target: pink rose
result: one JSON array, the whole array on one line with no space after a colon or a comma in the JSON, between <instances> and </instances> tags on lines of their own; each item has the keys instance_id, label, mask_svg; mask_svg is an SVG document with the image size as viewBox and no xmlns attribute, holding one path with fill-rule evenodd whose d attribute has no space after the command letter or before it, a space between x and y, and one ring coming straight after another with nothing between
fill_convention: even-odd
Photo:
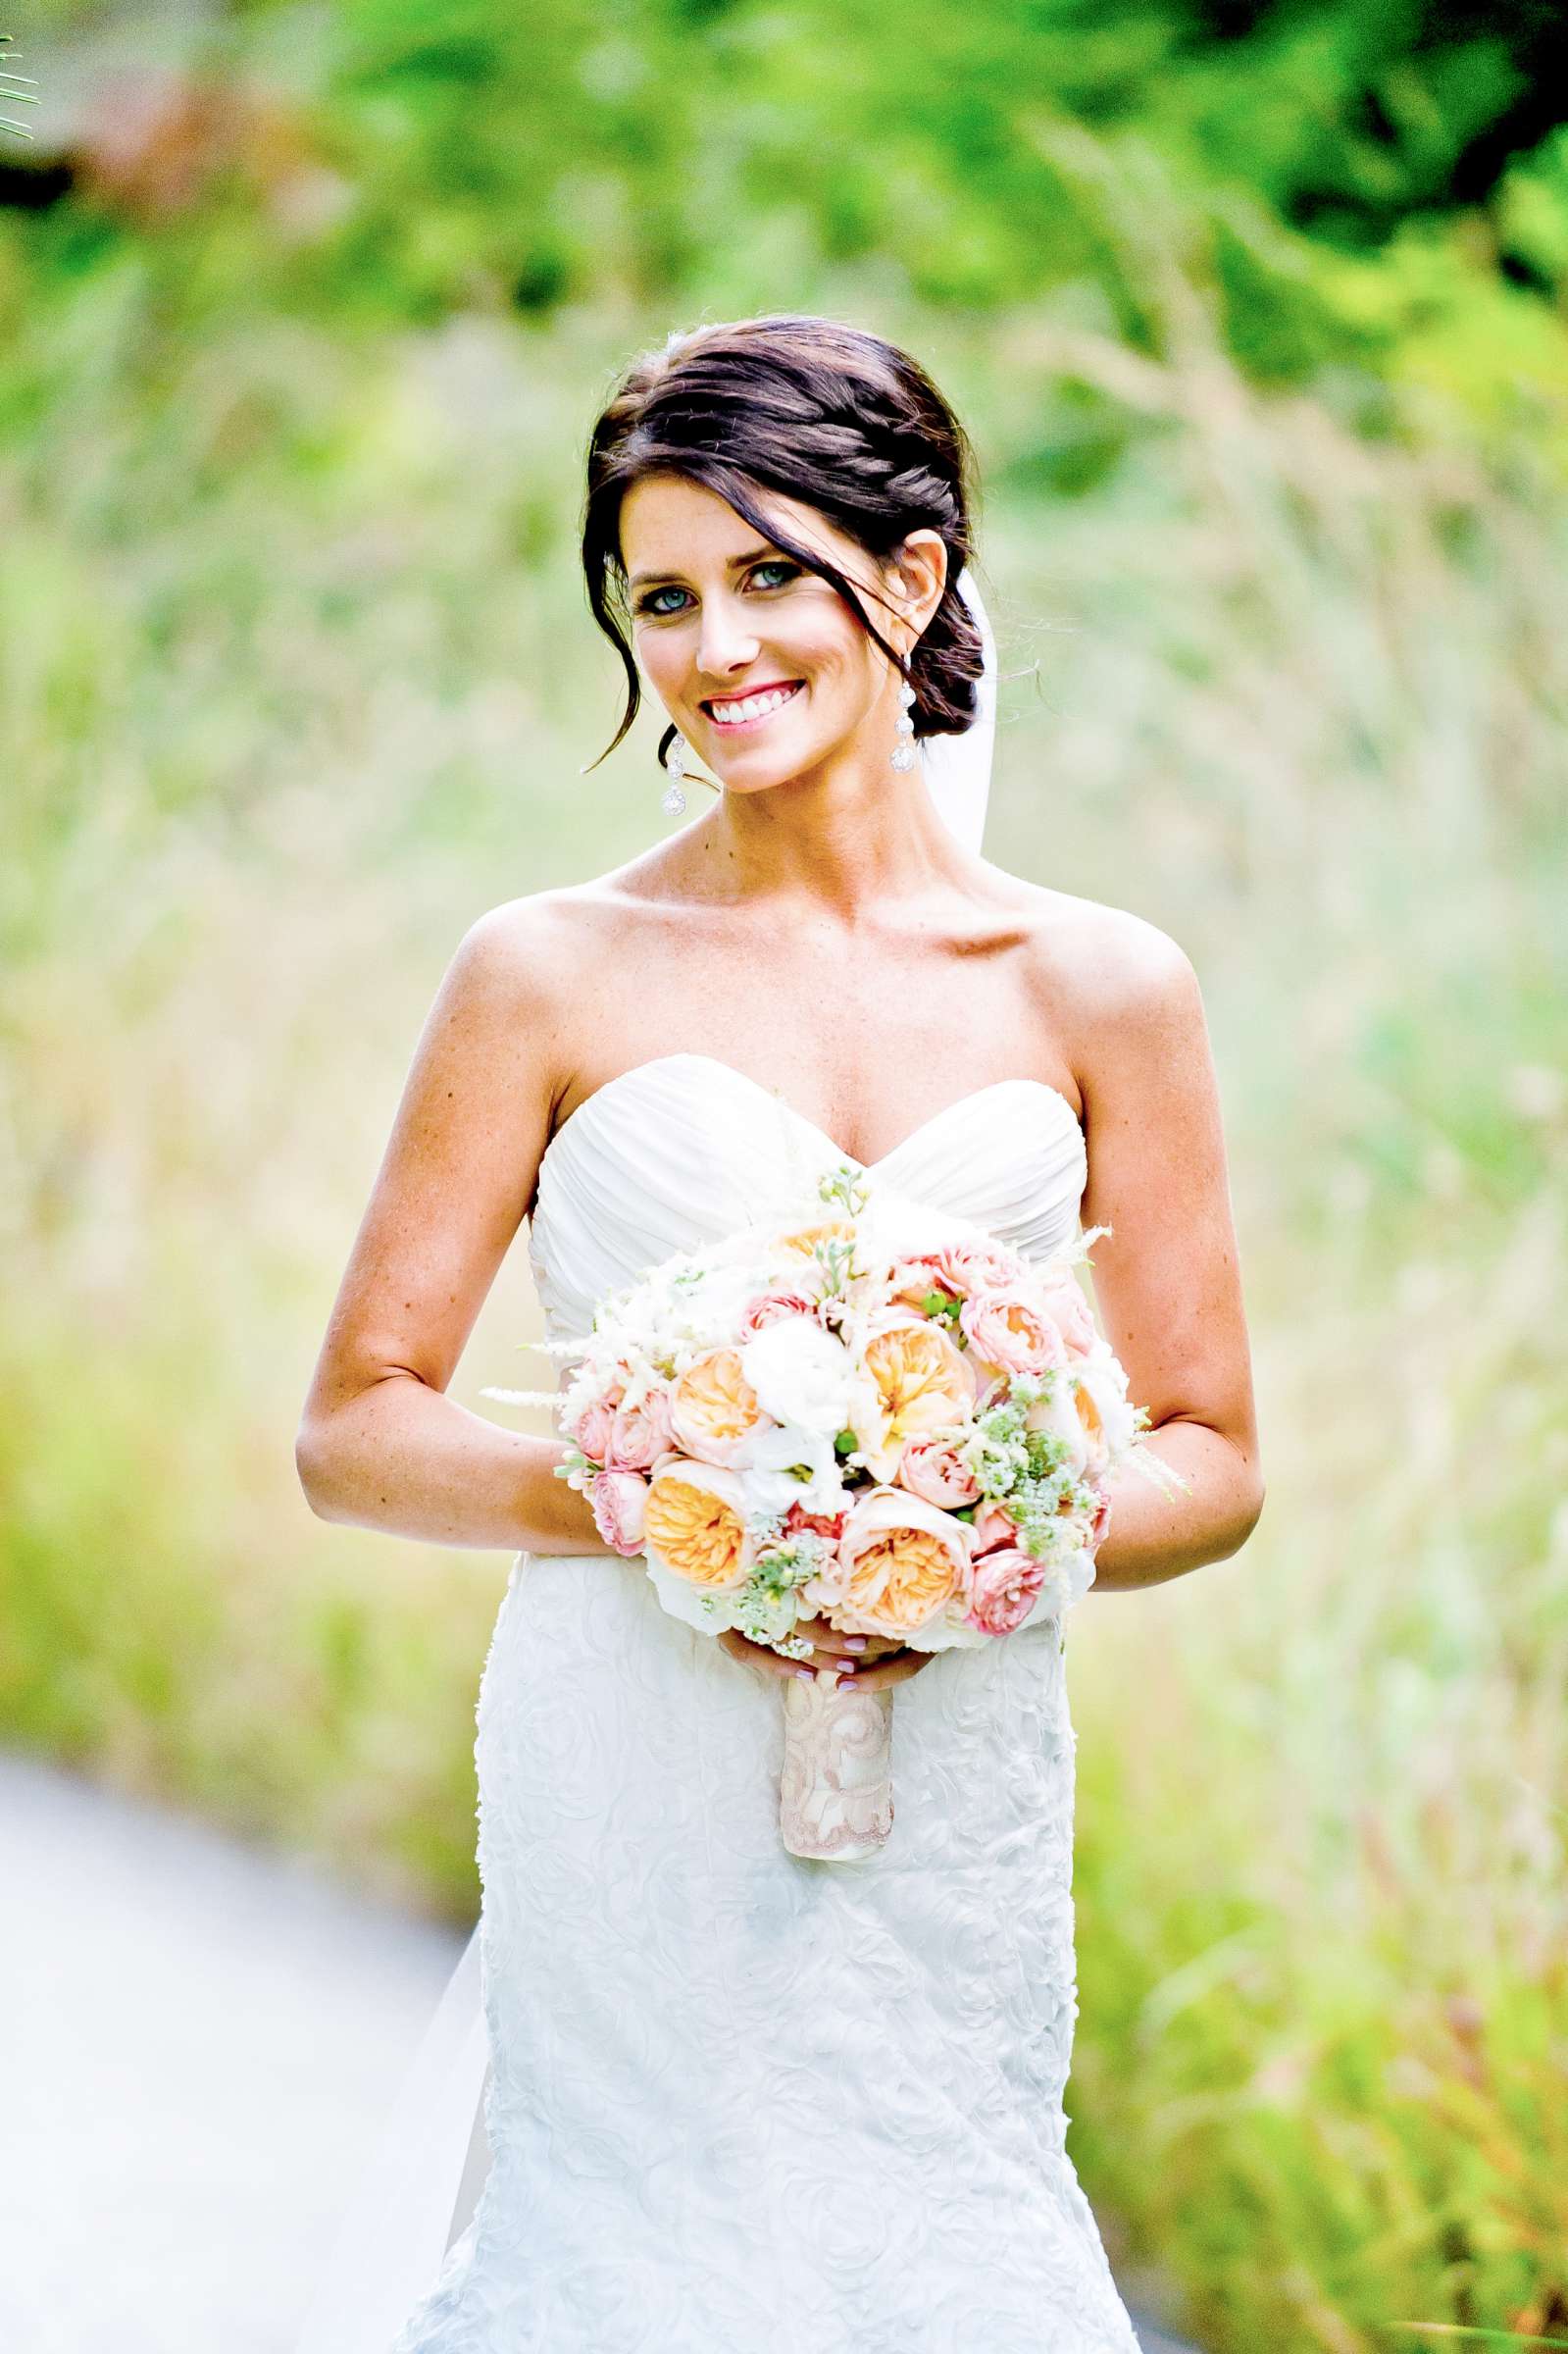
<instances>
[{"instance_id":1,"label":"pink rose","mask_svg":"<svg viewBox=\"0 0 1568 2354\"><path fill-rule=\"evenodd\" d=\"M1014 1254L996 1244L958 1240L934 1254L948 1288L967 1298L981 1292L1011 1290L1018 1285L1025 1275L1024 1262Z\"/></svg>"},{"instance_id":2,"label":"pink rose","mask_svg":"<svg viewBox=\"0 0 1568 2354\"><path fill-rule=\"evenodd\" d=\"M916 1436L906 1441L897 1474L898 1483L929 1504L947 1510L974 1504L981 1494L979 1484L952 1444L930 1436Z\"/></svg>"},{"instance_id":3,"label":"pink rose","mask_svg":"<svg viewBox=\"0 0 1568 2354\"><path fill-rule=\"evenodd\" d=\"M593 1402L583 1410L571 1433L582 1452L596 1462L603 1463L606 1459L612 1433L616 1408L614 1403L601 1398Z\"/></svg>"},{"instance_id":4,"label":"pink rose","mask_svg":"<svg viewBox=\"0 0 1568 2354\"><path fill-rule=\"evenodd\" d=\"M666 1386L655 1385L649 1389L640 1405L632 1407L623 1402L615 1410L604 1460L608 1468L618 1471L645 1471L672 1444L672 1391Z\"/></svg>"},{"instance_id":5,"label":"pink rose","mask_svg":"<svg viewBox=\"0 0 1568 2354\"><path fill-rule=\"evenodd\" d=\"M818 1303L801 1290L781 1288L761 1294L746 1307L739 1321L739 1336L742 1340L752 1338L773 1323L794 1316L817 1317Z\"/></svg>"},{"instance_id":6,"label":"pink rose","mask_svg":"<svg viewBox=\"0 0 1568 2354\"><path fill-rule=\"evenodd\" d=\"M1033 1609L1044 1579L1045 1564L1017 1547L1005 1547L986 1553L973 1561L969 1609L964 1623L997 1637L1014 1632Z\"/></svg>"},{"instance_id":7,"label":"pink rose","mask_svg":"<svg viewBox=\"0 0 1568 2354\"><path fill-rule=\"evenodd\" d=\"M1036 1298L1054 1321L1070 1354L1082 1357L1089 1356L1095 1345L1096 1332L1085 1296L1077 1280L1065 1270L1037 1279L1035 1287Z\"/></svg>"},{"instance_id":8,"label":"pink rose","mask_svg":"<svg viewBox=\"0 0 1568 2354\"><path fill-rule=\"evenodd\" d=\"M797 1502L791 1502L784 1518L783 1527L785 1536L808 1531L827 1538L835 1544L841 1536L847 1522L850 1508L846 1506L835 1514L818 1514L809 1512Z\"/></svg>"},{"instance_id":9,"label":"pink rose","mask_svg":"<svg viewBox=\"0 0 1568 2354\"><path fill-rule=\"evenodd\" d=\"M979 1293L967 1299L960 1312L960 1329L977 1356L991 1367L1009 1374L1037 1374L1066 1362L1065 1347L1053 1321L1026 1297L1016 1291Z\"/></svg>"},{"instance_id":10,"label":"pink rose","mask_svg":"<svg viewBox=\"0 0 1568 2354\"><path fill-rule=\"evenodd\" d=\"M589 1499L595 1523L606 1544L616 1553L630 1558L641 1551L649 1482L636 1472L605 1470L595 1475L589 1488Z\"/></svg>"},{"instance_id":11,"label":"pink rose","mask_svg":"<svg viewBox=\"0 0 1568 2354\"><path fill-rule=\"evenodd\" d=\"M1001 1546L1015 1547L1018 1541L1019 1523L1004 1507L993 1501L986 1501L977 1508L972 1524L972 1553L978 1557Z\"/></svg>"},{"instance_id":12,"label":"pink rose","mask_svg":"<svg viewBox=\"0 0 1568 2354\"><path fill-rule=\"evenodd\" d=\"M952 1298L961 1296L957 1285L948 1280L943 1271L944 1252L933 1251L899 1257L893 1263L889 1275L890 1304L921 1311L928 1295L935 1290Z\"/></svg>"}]
</instances>

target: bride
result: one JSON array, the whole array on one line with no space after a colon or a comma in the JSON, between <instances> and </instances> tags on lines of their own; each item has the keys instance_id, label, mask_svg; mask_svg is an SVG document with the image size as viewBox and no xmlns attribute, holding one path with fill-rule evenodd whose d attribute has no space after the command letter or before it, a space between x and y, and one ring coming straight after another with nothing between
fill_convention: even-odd
<instances>
[{"instance_id":1,"label":"bride","mask_svg":"<svg viewBox=\"0 0 1568 2354\"><path fill-rule=\"evenodd\" d=\"M596 1300L662 1258L757 1217L782 1178L843 1157L1041 1257L1093 1223L1096 1307L1180 1493L1128 1477L1115 1487L1091 1591L1137 1590L1233 1555L1258 1521L1263 1492L1220 1112L1198 984L1183 950L1138 916L1008 874L980 856L994 713L995 654L973 576L971 450L947 403L915 359L869 332L791 313L697 328L634 363L592 429L582 540L589 601L629 679L619 744L648 685L668 716L668 766L716 780L713 801L645 857L575 888L521 895L479 918L459 946L421 1036L393 1132L332 1312L297 1440L301 1482L318 1514L430 1542L515 1553L479 1691L477 1755L482 1913L321 2285L300 2354L1131 2354L1137 2343L1065 2144L1064 2096L1077 2005L1071 1893L1074 1739L1056 1628L935 1654L811 1627L811 1664L668 1616L639 1561L607 1551L585 1499L553 1475L563 1443L505 1431L445 1395L477 1313L523 1220L548 1336L586 1333ZM780 1676L816 1670L900 1691L893 1727L897 1832L873 1858L843 1866L801 1861L779 1840Z\"/></svg>"}]
</instances>

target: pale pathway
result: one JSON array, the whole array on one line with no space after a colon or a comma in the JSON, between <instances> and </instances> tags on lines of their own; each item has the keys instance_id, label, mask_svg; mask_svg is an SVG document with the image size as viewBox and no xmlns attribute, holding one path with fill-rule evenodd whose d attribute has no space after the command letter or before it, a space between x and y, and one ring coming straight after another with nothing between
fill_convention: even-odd
<instances>
[{"instance_id":1,"label":"pale pathway","mask_svg":"<svg viewBox=\"0 0 1568 2354\"><path fill-rule=\"evenodd\" d=\"M0 1756L0 2347L63 2354L291 2354L293 2334L336 2220L463 1941L460 1936L347 1895L311 1869L21 1759ZM1150 2327L1141 2330L1145 2354L1186 2354Z\"/></svg>"}]
</instances>

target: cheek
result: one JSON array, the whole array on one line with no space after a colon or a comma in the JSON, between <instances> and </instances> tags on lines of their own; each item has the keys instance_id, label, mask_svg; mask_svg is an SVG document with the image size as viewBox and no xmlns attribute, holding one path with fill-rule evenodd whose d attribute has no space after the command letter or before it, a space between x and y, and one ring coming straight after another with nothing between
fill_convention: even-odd
<instances>
[{"instance_id":1,"label":"cheek","mask_svg":"<svg viewBox=\"0 0 1568 2354\"><path fill-rule=\"evenodd\" d=\"M632 645L633 654L646 679L658 691L665 692L673 688L681 677L684 664L669 638L654 632L633 633Z\"/></svg>"}]
</instances>

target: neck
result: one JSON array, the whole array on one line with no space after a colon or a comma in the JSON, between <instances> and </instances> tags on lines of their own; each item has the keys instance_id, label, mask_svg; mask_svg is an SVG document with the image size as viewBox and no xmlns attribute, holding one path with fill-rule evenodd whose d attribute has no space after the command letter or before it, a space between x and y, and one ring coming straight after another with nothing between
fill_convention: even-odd
<instances>
[{"instance_id":1,"label":"neck","mask_svg":"<svg viewBox=\"0 0 1568 2354\"><path fill-rule=\"evenodd\" d=\"M974 881L979 865L936 814L919 761L907 772L893 771L885 754L872 774L865 758L850 752L781 785L751 793L723 793L711 813L692 830L693 843L715 896L773 901L784 909L853 928L881 906Z\"/></svg>"}]
</instances>

